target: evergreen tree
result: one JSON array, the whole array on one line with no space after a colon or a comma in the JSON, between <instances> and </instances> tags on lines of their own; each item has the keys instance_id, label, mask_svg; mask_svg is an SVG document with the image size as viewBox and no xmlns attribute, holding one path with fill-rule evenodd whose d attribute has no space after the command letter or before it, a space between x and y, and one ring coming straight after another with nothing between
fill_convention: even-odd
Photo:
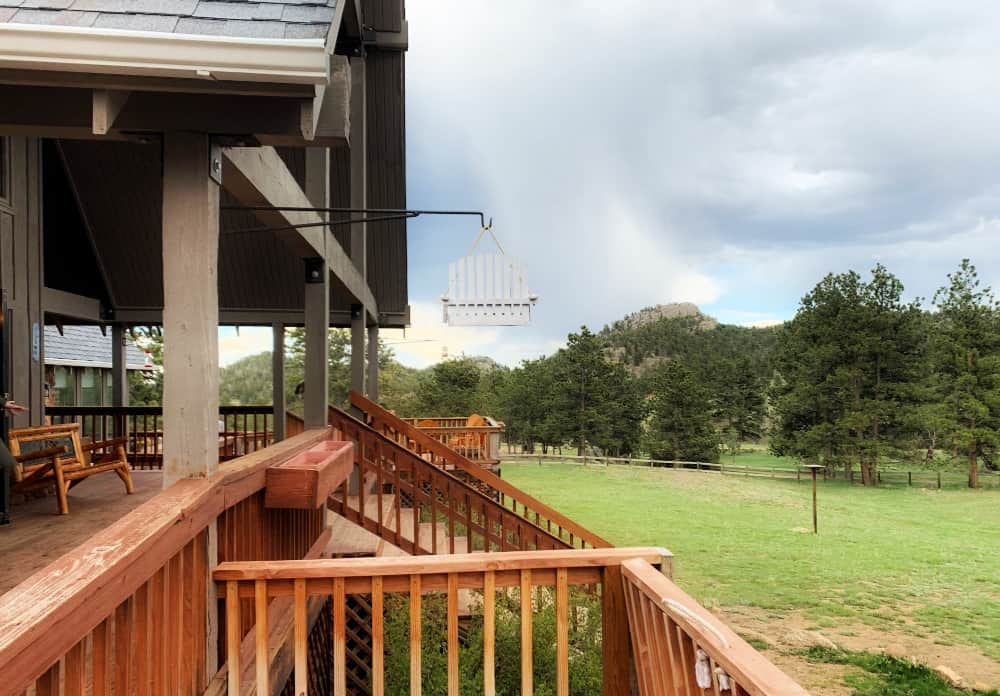
<instances>
[{"instance_id":1,"label":"evergreen tree","mask_svg":"<svg viewBox=\"0 0 1000 696\"><path fill-rule=\"evenodd\" d=\"M664 366L654 379L652 397L651 420L647 437L649 450L653 458L680 460L716 462L719 457L719 440L713 424L712 406L708 391L697 378L694 372L679 361L671 361Z\"/></svg>"},{"instance_id":2,"label":"evergreen tree","mask_svg":"<svg viewBox=\"0 0 1000 696\"><path fill-rule=\"evenodd\" d=\"M969 465L968 483L970 487L978 487L978 460L980 455L997 445L997 429L1000 425L1000 330L998 326L998 305L990 287L981 287L975 267L965 258L957 272L948 275L949 285L938 290L934 299L939 317L934 343L935 364L938 376L938 393L943 406L944 426L960 451L965 453Z\"/></svg>"},{"instance_id":3,"label":"evergreen tree","mask_svg":"<svg viewBox=\"0 0 1000 696\"><path fill-rule=\"evenodd\" d=\"M906 304L901 300L903 285L881 265L876 266L869 281L864 283L856 272L827 276L802 301L795 317L779 335L776 364L779 375L773 394L778 423L771 447L776 453L796 455L831 466L840 462L849 470L853 462L859 463L865 485L875 484L879 463L907 445L912 435L925 342L922 336L923 323L917 300Z\"/></svg>"},{"instance_id":4,"label":"evergreen tree","mask_svg":"<svg viewBox=\"0 0 1000 696\"><path fill-rule=\"evenodd\" d=\"M733 455L738 454L740 442L758 440L762 434L765 409L765 399L763 381L755 372L751 360L745 356L720 360L715 369L715 377L714 398L717 416L722 422L724 440L729 446Z\"/></svg>"},{"instance_id":5,"label":"evergreen tree","mask_svg":"<svg viewBox=\"0 0 1000 696\"><path fill-rule=\"evenodd\" d=\"M465 416L482 411L482 401L479 389L481 377L480 368L475 360L468 358L446 360L434 365L419 378L419 387L420 415L426 417L442 417Z\"/></svg>"}]
</instances>

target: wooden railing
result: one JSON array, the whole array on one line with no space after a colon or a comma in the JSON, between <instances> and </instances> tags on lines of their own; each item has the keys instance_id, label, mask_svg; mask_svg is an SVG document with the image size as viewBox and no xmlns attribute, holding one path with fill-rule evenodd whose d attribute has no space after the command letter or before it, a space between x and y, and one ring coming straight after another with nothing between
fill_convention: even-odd
<instances>
[{"instance_id":1,"label":"wooden railing","mask_svg":"<svg viewBox=\"0 0 1000 696\"><path fill-rule=\"evenodd\" d=\"M316 556L328 537L323 507L312 510L267 509L264 505L265 469L292 458L329 437L329 429L310 431L253 454L225 463L209 478L181 480L0 597L0 674L5 675L1 693L21 694L33 685L35 694L131 693L202 694L226 650L226 635L215 637L220 614L209 575L211 566L224 561L298 559ZM251 606L240 607L241 622L228 638L239 641L249 634L256 622Z\"/></svg>"},{"instance_id":2,"label":"wooden railing","mask_svg":"<svg viewBox=\"0 0 1000 696\"><path fill-rule=\"evenodd\" d=\"M307 618L311 598L331 599L333 654L320 656L320 661L333 660L332 694L347 695L346 619L344 608L350 595L365 595L372 608L371 694L383 696L389 678L406 681L408 675L392 675L386 671L386 652L408 648L409 694L419 696L424 688L422 664L425 634L430 627L423 606L427 592L444 592L447 618L446 645L432 648L447 650L447 694L459 696L461 675L459 629L461 594L471 590L481 594L483 637L481 694L496 695L498 658L496 651L497 591L508 596L519 587L520 628L519 673L521 696L532 695L538 667L533 660L533 620L541 604L554 601L556 657L553 674L538 675L556 684L556 696L568 696L570 680L570 586L600 586L604 695L625 696L631 691L628 624L623 599L621 563L636 558L654 573L657 566L669 573L670 554L661 548L573 550L411 558L380 558L221 564L214 574L227 601L227 631L240 626L240 603L253 601L264 607L273 598L290 598L294 605L294 694L307 695L311 681ZM408 599L408 646L387 644L384 623L387 603L394 594ZM241 651L232 648L228 654L230 695L245 692ZM258 694L275 692L266 670L249 675ZM269 646L259 641L256 646L258 664L264 660ZM498 665L510 671L511 664Z\"/></svg>"},{"instance_id":3,"label":"wooden railing","mask_svg":"<svg viewBox=\"0 0 1000 696\"><path fill-rule=\"evenodd\" d=\"M410 450L420 458L440 468L458 473L472 485L498 501L515 514L573 547L609 548L613 545L609 542L494 474L480 466L356 392L351 392L350 398L353 405L365 414L371 427L387 438Z\"/></svg>"},{"instance_id":4,"label":"wooden railing","mask_svg":"<svg viewBox=\"0 0 1000 696\"><path fill-rule=\"evenodd\" d=\"M716 617L641 559L629 559L622 566L633 653L641 696L690 696L694 694L718 694L727 692L733 695L808 696L807 692Z\"/></svg>"},{"instance_id":5,"label":"wooden railing","mask_svg":"<svg viewBox=\"0 0 1000 696\"><path fill-rule=\"evenodd\" d=\"M497 425L471 426L466 425L467 418L409 418L403 420L480 466L494 467L500 463L500 439L503 428Z\"/></svg>"},{"instance_id":6,"label":"wooden railing","mask_svg":"<svg viewBox=\"0 0 1000 696\"><path fill-rule=\"evenodd\" d=\"M330 423L337 439L355 442L355 487L346 482L330 497L329 508L411 554L436 554L571 548L569 541L553 534L529 518L522 517L448 472L425 460L361 422L336 408L330 408Z\"/></svg>"},{"instance_id":7,"label":"wooden railing","mask_svg":"<svg viewBox=\"0 0 1000 696\"><path fill-rule=\"evenodd\" d=\"M163 433L162 406L105 407L67 406L51 406L46 408L46 416L55 424L75 422L81 424L81 435L99 440L128 436L127 454L131 467L138 469L158 469L162 467L162 453ZM222 461L252 453L271 444L273 440L273 408L268 405L248 406L220 406L219 456Z\"/></svg>"}]
</instances>

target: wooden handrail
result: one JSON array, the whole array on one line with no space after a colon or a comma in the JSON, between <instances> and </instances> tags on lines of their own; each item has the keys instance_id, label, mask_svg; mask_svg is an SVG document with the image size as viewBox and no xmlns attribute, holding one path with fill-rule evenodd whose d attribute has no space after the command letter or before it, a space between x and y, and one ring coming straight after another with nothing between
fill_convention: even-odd
<instances>
[{"instance_id":1,"label":"wooden handrail","mask_svg":"<svg viewBox=\"0 0 1000 696\"><path fill-rule=\"evenodd\" d=\"M809 696L806 691L715 616L646 562L639 558L626 560L622 565L633 648L641 696L680 696L693 693L720 693L724 686L719 680L729 680L729 693L757 696ZM701 678L710 682L698 684L697 664L699 650L705 655Z\"/></svg>"},{"instance_id":2,"label":"wooden handrail","mask_svg":"<svg viewBox=\"0 0 1000 696\"><path fill-rule=\"evenodd\" d=\"M595 548L608 548L613 546L610 542L597 535L491 472L477 465L470 460L356 392L352 391L350 395L351 403L369 416L376 425L387 426L471 477L514 502L522 506L525 514L520 515L531 522L530 512L565 530L574 538Z\"/></svg>"},{"instance_id":3,"label":"wooden handrail","mask_svg":"<svg viewBox=\"0 0 1000 696\"><path fill-rule=\"evenodd\" d=\"M330 423L344 440L355 441L356 477L359 482L371 481L376 484L374 493L368 492L366 485L359 485L356 508L348 505L348 486L347 482L331 497L329 508L413 555L475 551L474 544L481 543L484 550L511 551L571 548L571 544L501 505L461 479L427 461L361 421L334 407L330 407ZM420 538L419 527L426 521L420 512L428 513L433 521L444 526L443 534L438 534L438 524L431 524L429 540ZM456 548L459 527L465 530L465 550ZM402 497L408 498L410 503L404 517ZM403 525L410 526L411 538L405 538ZM387 486L393 488L390 495L383 489ZM368 510L374 501L374 513Z\"/></svg>"},{"instance_id":4,"label":"wooden handrail","mask_svg":"<svg viewBox=\"0 0 1000 696\"><path fill-rule=\"evenodd\" d=\"M669 568L674 554L662 547L616 547L604 549L566 549L546 551L518 551L499 554L481 552L464 554L417 557L372 557L364 558L275 561L228 562L220 564L212 575L217 582L235 581L314 579L389 577L402 575L495 572L561 568L594 568L620 564L631 559L638 559L651 566Z\"/></svg>"},{"instance_id":5,"label":"wooden handrail","mask_svg":"<svg viewBox=\"0 0 1000 696\"><path fill-rule=\"evenodd\" d=\"M213 575L227 599L227 631L233 631L240 622L240 604L253 598L261 607L269 600L293 602L294 693L309 694L309 653L307 624L310 598L318 596L332 601L332 632L333 694L347 694L345 674L348 659L357 659L347 651L345 606L350 596L367 595L373 612L370 668L374 684L385 685L385 638L383 616L387 593L409 598L409 693L422 694L422 633L426 620L421 608L425 592L446 591L447 651L447 694L458 696L460 689L459 593L464 589L481 590L484 639L482 659L483 693L491 696L496 693L497 588L519 587L521 694L532 694L537 666L532 659L533 617L543 604L555 608L555 637L557 652L554 668L557 696L569 696L570 585L600 585L604 693L610 696L627 696L630 692L627 619L621 596L621 562L636 558L648 566L669 564L670 552L656 548L573 550L415 558L380 558L221 564ZM268 693L274 685L266 668L251 675L240 649L229 651L229 693L244 693L255 686L257 693ZM268 642L257 641L256 664L268 656ZM540 585L554 588L555 592L534 592Z\"/></svg>"},{"instance_id":6,"label":"wooden handrail","mask_svg":"<svg viewBox=\"0 0 1000 696\"><path fill-rule=\"evenodd\" d=\"M296 455L330 437L329 428L313 430L231 462L220 465L215 474L205 479L184 479L176 483L0 597L0 672L9 677L3 686L18 694L54 663L81 643L95 626L106 624L132 598L135 592L198 537L205 537L205 528L223 512L264 488L266 468Z\"/></svg>"}]
</instances>

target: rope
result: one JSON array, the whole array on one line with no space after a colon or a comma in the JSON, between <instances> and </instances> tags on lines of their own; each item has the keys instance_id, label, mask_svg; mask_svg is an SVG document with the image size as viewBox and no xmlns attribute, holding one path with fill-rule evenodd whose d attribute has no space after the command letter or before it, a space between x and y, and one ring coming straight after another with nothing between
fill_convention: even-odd
<instances>
[{"instance_id":1,"label":"rope","mask_svg":"<svg viewBox=\"0 0 1000 696\"><path fill-rule=\"evenodd\" d=\"M465 256L471 256L477 247L484 234L488 232L499 250L502 256L506 256L505 250L492 230L492 226L483 226Z\"/></svg>"}]
</instances>

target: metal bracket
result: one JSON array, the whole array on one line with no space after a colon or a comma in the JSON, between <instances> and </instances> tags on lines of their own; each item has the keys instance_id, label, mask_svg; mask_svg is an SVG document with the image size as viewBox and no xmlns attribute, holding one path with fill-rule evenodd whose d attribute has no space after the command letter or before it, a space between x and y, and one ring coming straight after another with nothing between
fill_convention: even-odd
<instances>
[{"instance_id":1,"label":"metal bracket","mask_svg":"<svg viewBox=\"0 0 1000 696\"><path fill-rule=\"evenodd\" d=\"M223 146L214 138L210 138L209 166L209 175L211 179L221 186L222 184L222 169L223 165L222 161L223 151Z\"/></svg>"}]
</instances>

